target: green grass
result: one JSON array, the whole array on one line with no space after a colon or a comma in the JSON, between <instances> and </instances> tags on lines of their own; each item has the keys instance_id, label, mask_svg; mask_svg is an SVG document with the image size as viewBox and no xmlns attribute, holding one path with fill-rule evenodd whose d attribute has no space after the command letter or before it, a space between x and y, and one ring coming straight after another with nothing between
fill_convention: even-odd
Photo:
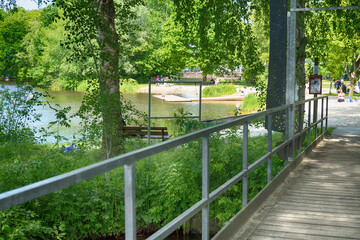
<instances>
[{"instance_id":1,"label":"green grass","mask_svg":"<svg viewBox=\"0 0 360 240\"><path fill-rule=\"evenodd\" d=\"M144 87L148 86L148 84L138 84L138 82L136 80L132 79L121 79L120 82L120 91L123 93L134 93L141 88Z\"/></svg>"},{"instance_id":2,"label":"green grass","mask_svg":"<svg viewBox=\"0 0 360 240\"><path fill-rule=\"evenodd\" d=\"M216 97L228 95L232 95L232 94L236 93L236 86L231 84L221 84L217 85L212 85L208 87L206 87L203 91L203 96L206 97Z\"/></svg>"}]
</instances>

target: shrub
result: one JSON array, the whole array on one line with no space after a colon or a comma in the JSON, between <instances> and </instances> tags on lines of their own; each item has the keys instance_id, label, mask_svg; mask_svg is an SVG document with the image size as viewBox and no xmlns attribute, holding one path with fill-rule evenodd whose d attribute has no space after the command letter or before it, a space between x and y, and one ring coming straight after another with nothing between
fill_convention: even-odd
<instances>
[{"instance_id":1,"label":"shrub","mask_svg":"<svg viewBox=\"0 0 360 240\"><path fill-rule=\"evenodd\" d=\"M203 96L206 97L215 97L227 95L231 95L235 93L236 93L236 86L231 84L221 84L217 85L209 86L203 89Z\"/></svg>"},{"instance_id":2,"label":"shrub","mask_svg":"<svg viewBox=\"0 0 360 240\"><path fill-rule=\"evenodd\" d=\"M9 142L17 144L31 142L36 142L41 139L36 133L44 132L44 129L38 129L29 126L40 120L41 114L37 114L37 108L45 106L40 99L45 95L35 91L31 86L23 86L17 87L16 91L11 91L3 85L0 89L0 95L1 99L0 104L0 142Z\"/></svg>"},{"instance_id":3,"label":"shrub","mask_svg":"<svg viewBox=\"0 0 360 240\"><path fill-rule=\"evenodd\" d=\"M248 113L256 111L260 109L260 104L258 98L255 94L250 94L246 96L243 103L241 107L241 112L244 113Z\"/></svg>"}]
</instances>

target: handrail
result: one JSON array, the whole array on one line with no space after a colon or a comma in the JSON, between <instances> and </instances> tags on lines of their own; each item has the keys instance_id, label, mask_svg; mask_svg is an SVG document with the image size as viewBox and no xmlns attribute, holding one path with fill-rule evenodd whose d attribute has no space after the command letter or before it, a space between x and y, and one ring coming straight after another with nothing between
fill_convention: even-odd
<instances>
[{"instance_id":1,"label":"handrail","mask_svg":"<svg viewBox=\"0 0 360 240\"><path fill-rule=\"evenodd\" d=\"M313 127L317 133L317 126L321 123L321 133L323 134L323 121L327 130L328 114L328 97L324 96L315 98L308 99L291 104L281 106L245 116L235 120L217 125L191 133L176 138L111 158L79 169L50 178L0 194L0 211L9 208L75 184L122 166L124 166L125 184L125 216L126 220L125 231L126 239L136 239L135 178L135 162L139 160L170 149L197 139L202 138L203 157L202 162L203 173L202 199L150 237L147 239L163 239L200 211L203 211L202 225L203 239L209 239L209 205L236 183L243 181L243 206L246 206L247 200L247 177L250 172L266 161L268 161L268 182L271 182L271 156L277 153L284 148L289 148L289 153L293 155L289 147L298 138L304 133L308 133L308 146L310 139L310 131ZM209 194L209 141L208 137L213 133L236 126L237 125L243 125L243 170ZM271 147L272 132L271 127L271 118L272 114L286 110L293 111L296 106L304 105L306 102L308 105L308 121L307 126L299 132L295 134L293 138L286 140L278 146L274 148ZM248 122L267 116L268 116L268 152L249 166L247 162L247 136ZM321 112L321 118L311 123L311 103L322 99ZM324 99L326 99L326 109L325 116L323 116L324 108ZM297 154L301 154L298 150Z\"/></svg>"}]
</instances>

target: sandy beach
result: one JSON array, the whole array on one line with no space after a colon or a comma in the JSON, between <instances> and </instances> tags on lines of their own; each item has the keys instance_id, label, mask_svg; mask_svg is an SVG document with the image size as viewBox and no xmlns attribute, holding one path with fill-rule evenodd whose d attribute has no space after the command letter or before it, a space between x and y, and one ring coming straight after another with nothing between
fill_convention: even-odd
<instances>
[{"instance_id":1,"label":"sandy beach","mask_svg":"<svg viewBox=\"0 0 360 240\"><path fill-rule=\"evenodd\" d=\"M199 85L161 85L157 86L153 85L151 87L151 93L156 94L174 94L189 93L193 93L195 94L199 92ZM148 87L144 87L140 89L137 91L140 93L148 93ZM202 89L203 89L209 86L203 86Z\"/></svg>"}]
</instances>

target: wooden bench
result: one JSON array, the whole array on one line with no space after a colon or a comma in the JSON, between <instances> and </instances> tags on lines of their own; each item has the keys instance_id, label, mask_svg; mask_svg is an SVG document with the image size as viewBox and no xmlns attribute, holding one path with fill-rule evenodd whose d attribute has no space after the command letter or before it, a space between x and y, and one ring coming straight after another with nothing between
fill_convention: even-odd
<instances>
[{"instance_id":1,"label":"wooden bench","mask_svg":"<svg viewBox=\"0 0 360 240\"><path fill-rule=\"evenodd\" d=\"M144 126L124 126L123 128L123 132L125 137L131 137L129 136L144 138L148 138L148 128ZM167 127L150 127L150 139L160 139L163 141L169 139L172 135L168 133Z\"/></svg>"}]
</instances>

